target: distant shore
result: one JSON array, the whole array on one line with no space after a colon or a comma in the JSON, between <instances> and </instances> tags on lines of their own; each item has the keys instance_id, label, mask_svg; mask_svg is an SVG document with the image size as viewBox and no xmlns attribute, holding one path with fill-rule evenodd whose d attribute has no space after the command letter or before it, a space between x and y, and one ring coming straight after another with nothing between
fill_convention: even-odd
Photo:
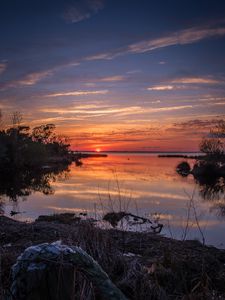
<instances>
[{"instance_id":1,"label":"distant shore","mask_svg":"<svg viewBox=\"0 0 225 300\"><path fill-rule=\"evenodd\" d=\"M74 152L71 154L73 159L80 159L84 158L97 157L107 157L108 155L104 153L95 153L97 152L90 153L78 152Z\"/></svg>"},{"instance_id":2,"label":"distant shore","mask_svg":"<svg viewBox=\"0 0 225 300\"><path fill-rule=\"evenodd\" d=\"M204 157L205 156L201 154L197 155L193 155L179 154L159 154L158 157L161 158L180 158L195 159L200 159Z\"/></svg>"},{"instance_id":3,"label":"distant shore","mask_svg":"<svg viewBox=\"0 0 225 300\"><path fill-rule=\"evenodd\" d=\"M131 150L133 151L127 150L115 151L113 150L109 151L104 151L102 150L99 154L103 153L108 154L120 154L124 153L131 154L158 154L172 154L170 155L176 154L184 155L191 154L196 155L201 155L201 152L197 151L137 151ZM96 153L96 151L80 150L82 151L72 151L75 153L82 153L89 154Z\"/></svg>"}]
</instances>

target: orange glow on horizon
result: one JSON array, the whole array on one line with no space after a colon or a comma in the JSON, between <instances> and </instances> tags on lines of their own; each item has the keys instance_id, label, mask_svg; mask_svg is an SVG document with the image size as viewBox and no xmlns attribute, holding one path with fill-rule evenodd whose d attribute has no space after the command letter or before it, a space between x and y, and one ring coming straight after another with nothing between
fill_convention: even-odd
<instances>
[{"instance_id":1,"label":"orange glow on horizon","mask_svg":"<svg viewBox=\"0 0 225 300\"><path fill-rule=\"evenodd\" d=\"M71 146L71 150L84 151L104 152L111 151L166 151L164 152L173 151L177 152L182 151L186 152L191 151L199 151L199 144L203 136L203 132L207 133L208 128L205 129L198 132L187 127L183 127L180 119L175 120L172 118L161 123L154 121L150 123L143 122L142 124L138 119L138 124L134 127L133 123L131 124L107 123L92 125L84 124L82 128L79 124L73 127L68 124L57 127L57 133L67 136L70 141ZM189 122L189 117L184 120ZM178 125L173 125L176 121ZM208 119L201 118L203 121ZM179 127L179 121L182 126Z\"/></svg>"},{"instance_id":2,"label":"orange glow on horizon","mask_svg":"<svg viewBox=\"0 0 225 300\"><path fill-rule=\"evenodd\" d=\"M101 149L100 148L96 148L96 150L95 151L99 153L100 151L101 153Z\"/></svg>"}]
</instances>

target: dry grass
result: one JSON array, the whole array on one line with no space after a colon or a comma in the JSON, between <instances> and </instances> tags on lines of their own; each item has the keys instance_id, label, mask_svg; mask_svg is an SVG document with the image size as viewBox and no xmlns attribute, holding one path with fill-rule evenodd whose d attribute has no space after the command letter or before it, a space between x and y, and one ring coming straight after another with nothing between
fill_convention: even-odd
<instances>
[{"instance_id":1,"label":"dry grass","mask_svg":"<svg viewBox=\"0 0 225 300\"><path fill-rule=\"evenodd\" d=\"M225 299L225 252L212 247L206 247L195 241L178 241L152 234L127 232L115 230L103 230L94 227L91 222L68 219L64 216L57 218L55 215L53 219L44 220L30 224L20 223L4 217L0 217L0 237L2 292L6 294L11 284L10 269L19 254L28 246L39 243L56 241L60 239L66 244L80 246L97 261L108 274L112 281L121 289L128 299L195 299ZM61 299L100 299L97 290L85 279L84 275L76 273L73 293L71 298L58 298Z\"/></svg>"}]
</instances>

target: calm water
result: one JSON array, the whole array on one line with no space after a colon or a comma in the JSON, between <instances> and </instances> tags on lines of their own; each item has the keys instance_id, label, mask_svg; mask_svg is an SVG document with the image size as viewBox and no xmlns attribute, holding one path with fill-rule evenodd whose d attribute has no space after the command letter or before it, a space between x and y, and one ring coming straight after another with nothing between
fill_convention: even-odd
<instances>
[{"instance_id":1,"label":"calm water","mask_svg":"<svg viewBox=\"0 0 225 300\"><path fill-rule=\"evenodd\" d=\"M83 160L83 165L78 167L73 164L69 168L68 172L61 173L53 177L49 176L36 182L35 189L31 186L18 188L19 192L14 197L17 201L10 201L8 197L3 195L2 199L4 203L3 208L7 215L13 210L22 212L14 217L18 220L31 220L42 214L48 214L64 212L86 212L90 215L100 216L105 212L112 209L117 210L125 209L136 214L153 218L160 218L160 222L164 224L162 234L176 238L182 239L187 222L189 210L189 220L187 234L187 238L203 240L199 228L203 233L207 244L212 244L218 247L225 248L225 215L223 218L225 204L223 187L199 186L191 175L186 178L180 177L175 170L177 164L183 159L177 158L161 158L148 154L111 154L105 158L91 158ZM194 193L194 208L188 209L190 202L189 197ZM189 164L193 164L193 160L189 160Z\"/></svg>"}]
</instances>

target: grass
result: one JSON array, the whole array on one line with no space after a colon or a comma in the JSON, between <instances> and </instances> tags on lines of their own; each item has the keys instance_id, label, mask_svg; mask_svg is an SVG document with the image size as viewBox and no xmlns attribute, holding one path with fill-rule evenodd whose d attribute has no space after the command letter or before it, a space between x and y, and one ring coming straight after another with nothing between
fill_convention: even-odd
<instances>
[{"instance_id":1,"label":"grass","mask_svg":"<svg viewBox=\"0 0 225 300\"><path fill-rule=\"evenodd\" d=\"M127 232L116 230L104 230L94 227L91 222L71 220L65 222L65 213L63 217L55 215L54 218L43 219L29 224L14 221L5 217L0 217L0 242L2 285L3 294L6 295L11 283L10 269L19 254L28 246L35 244L60 240L65 244L79 246L94 258L108 274L110 278L125 295L130 299L140 300L145 299L213 299L213 297L225 297L224 277L225 273L225 252L212 247L207 247L196 241L179 241L148 233ZM73 299L100 299L98 292L85 277L85 274L76 272ZM66 267L63 263L59 266L62 270ZM61 272L61 279L66 275ZM59 285L61 292L63 287ZM58 298L65 300L70 298Z\"/></svg>"}]
</instances>

